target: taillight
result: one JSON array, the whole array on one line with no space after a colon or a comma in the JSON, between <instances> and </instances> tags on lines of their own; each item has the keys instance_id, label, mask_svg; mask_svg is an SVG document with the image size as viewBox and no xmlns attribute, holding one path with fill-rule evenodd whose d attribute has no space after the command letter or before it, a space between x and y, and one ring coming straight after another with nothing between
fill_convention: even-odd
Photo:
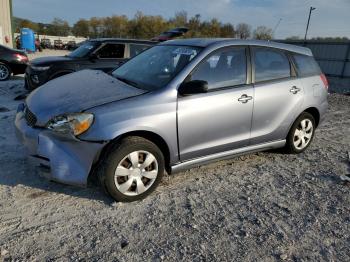
<instances>
[{"instance_id":1,"label":"taillight","mask_svg":"<svg viewBox=\"0 0 350 262\"><path fill-rule=\"evenodd\" d=\"M320 76L323 83L326 89L327 91L329 87L329 83L325 75L325 74L322 73Z\"/></svg>"},{"instance_id":2,"label":"taillight","mask_svg":"<svg viewBox=\"0 0 350 262\"><path fill-rule=\"evenodd\" d=\"M28 62L28 57L24 55L20 54L17 54L13 55L17 58L15 59L22 62Z\"/></svg>"}]
</instances>

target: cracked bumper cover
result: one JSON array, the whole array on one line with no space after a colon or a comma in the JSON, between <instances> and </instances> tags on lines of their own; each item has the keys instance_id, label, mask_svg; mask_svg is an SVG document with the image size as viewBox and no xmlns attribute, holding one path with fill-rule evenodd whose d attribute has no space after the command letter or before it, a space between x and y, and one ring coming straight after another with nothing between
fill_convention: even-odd
<instances>
[{"instance_id":1,"label":"cracked bumper cover","mask_svg":"<svg viewBox=\"0 0 350 262\"><path fill-rule=\"evenodd\" d=\"M78 140L73 137L69 137L55 133L49 130L41 128L33 128L27 125L25 118L24 120L23 112L19 111L16 115L15 125L16 129L16 136L27 149L29 154L39 160L38 162L46 166L50 167L49 179L59 182L71 185L86 186L88 177L91 170L92 165L96 162L100 152L105 144Z\"/></svg>"}]
</instances>

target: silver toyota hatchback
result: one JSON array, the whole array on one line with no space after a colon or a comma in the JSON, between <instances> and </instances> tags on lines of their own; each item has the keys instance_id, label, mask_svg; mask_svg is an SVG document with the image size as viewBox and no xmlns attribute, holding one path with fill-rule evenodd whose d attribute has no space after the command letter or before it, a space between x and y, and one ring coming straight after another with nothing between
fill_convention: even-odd
<instances>
[{"instance_id":1,"label":"silver toyota hatchback","mask_svg":"<svg viewBox=\"0 0 350 262\"><path fill-rule=\"evenodd\" d=\"M289 153L301 153L311 144L316 129L323 119L328 106L327 99L327 80L314 59L310 50L302 47L263 41L219 39L189 39L165 42L145 51L118 68L110 75L99 71L85 70L53 80L34 91L18 109L15 122L18 137L27 147L31 156L38 160L41 166L50 171L48 175L51 180L73 185L86 186L89 177L97 175L102 185L113 198L119 201L135 201L143 198L152 192L160 182L165 171L172 173L210 162L248 153L284 147Z\"/></svg>"}]
</instances>

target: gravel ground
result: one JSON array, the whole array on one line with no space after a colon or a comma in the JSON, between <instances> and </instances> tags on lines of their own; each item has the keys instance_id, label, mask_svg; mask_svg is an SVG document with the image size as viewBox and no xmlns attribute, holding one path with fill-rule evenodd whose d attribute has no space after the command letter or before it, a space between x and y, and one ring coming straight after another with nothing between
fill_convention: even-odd
<instances>
[{"instance_id":1,"label":"gravel ground","mask_svg":"<svg viewBox=\"0 0 350 262\"><path fill-rule=\"evenodd\" d=\"M185 260L192 261L213 260L236 261L350 261L350 209L349 184L343 184L339 177L350 172L347 153L350 149L350 96L333 94L329 96L330 106L327 119L317 131L313 143L305 153L298 155L286 155L276 151L253 154L197 168L172 176L166 176L158 190L143 201L128 204L114 203L96 184L85 189L62 185L50 182L40 177L37 170L27 159L22 146L15 139L13 123L17 102L12 99L23 92L23 79L17 78L0 84L0 260L29 261L107 260L122 261L161 260L174 261Z\"/></svg>"}]
</instances>

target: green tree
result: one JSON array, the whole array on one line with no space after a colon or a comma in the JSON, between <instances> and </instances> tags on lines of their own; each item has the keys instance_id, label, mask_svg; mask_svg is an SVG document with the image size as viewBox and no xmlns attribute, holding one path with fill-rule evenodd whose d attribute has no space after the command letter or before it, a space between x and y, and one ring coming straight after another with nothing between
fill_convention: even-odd
<instances>
[{"instance_id":1,"label":"green tree","mask_svg":"<svg viewBox=\"0 0 350 262\"><path fill-rule=\"evenodd\" d=\"M130 21L128 28L129 35L133 38L149 39L152 38L169 29L168 26L168 22L165 20L160 16L147 16L142 13L143 12L138 11L132 21Z\"/></svg>"},{"instance_id":2,"label":"green tree","mask_svg":"<svg viewBox=\"0 0 350 262\"><path fill-rule=\"evenodd\" d=\"M190 31L186 34L186 37L201 37L202 35L200 31L201 25L201 16L200 14L196 14L195 16L190 18L188 23L187 25Z\"/></svg>"},{"instance_id":3,"label":"green tree","mask_svg":"<svg viewBox=\"0 0 350 262\"><path fill-rule=\"evenodd\" d=\"M92 38L104 37L103 33L104 29L103 27L104 27L102 19L97 17L92 17L89 21L89 36Z\"/></svg>"},{"instance_id":4,"label":"green tree","mask_svg":"<svg viewBox=\"0 0 350 262\"><path fill-rule=\"evenodd\" d=\"M27 19L20 19L20 21L18 21L18 24L15 30L15 31L19 33L20 31L20 29L25 28L29 28L33 30L35 32L37 32L38 28L38 24L31 21Z\"/></svg>"},{"instance_id":5,"label":"green tree","mask_svg":"<svg viewBox=\"0 0 350 262\"><path fill-rule=\"evenodd\" d=\"M222 24L220 32L220 37L230 38L234 38L236 35L234 27L231 23L227 23L223 25Z\"/></svg>"},{"instance_id":6,"label":"green tree","mask_svg":"<svg viewBox=\"0 0 350 262\"><path fill-rule=\"evenodd\" d=\"M111 17L107 17L103 19L103 23L104 35L110 37L117 37L121 38L124 37L124 38L128 37L128 18L125 16L113 16Z\"/></svg>"},{"instance_id":7,"label":"green tree","mask_svg":"<svg viewBox=\"0 0 350 262\"><path fill-rule=\"evenodd\" d=\"M85 19L80 19L73 25L72 32L75 36L89 37L89 21Z\"/></svg>"},{"instance_id":8,"label":"green tree","mask_svg":"<svg viewBox=\"0 0 350 262\"><path fill-rule=\"evenodd\" d=\"M54 19L51 23L51 24L47 29L47 33L50 35L64 36L68 36L71 30L69 25L68 22L62 19L58 18L54 18Z\"/></svg>"}]
</instances>

